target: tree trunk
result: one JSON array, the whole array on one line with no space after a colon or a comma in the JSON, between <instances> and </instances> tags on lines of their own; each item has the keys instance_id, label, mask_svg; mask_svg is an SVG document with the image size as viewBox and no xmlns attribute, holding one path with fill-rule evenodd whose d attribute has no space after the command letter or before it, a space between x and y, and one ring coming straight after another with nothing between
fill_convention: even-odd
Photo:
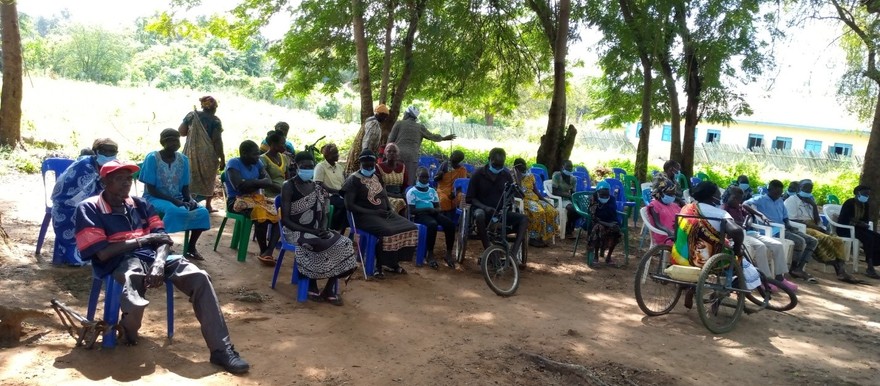
<instances>
[{"instance_id":1,"label":"tree trunk","mask_svg":"<svg viewBox=\"0 0 880 386\"><path fill-rule=\"evenodd\" d=\"M541 142L537 155L537 161L545 165L550 172L560 170L562 162L570 156L570 152L564 153L561 148L564 140L572 134L565 134L566 104L566 62L570 12L571 8L570 0L559 0L557 9L555 33L550 41L554 58L554 85L550 108L548 114L548 124L546 132L541 138Z\"/></svg>"},{"instance_id":2,"label":"tree trunk","mask_svg":"<svg viewBox=\"0 0 880 386\"><path fill-rule=\"evenodd\" d=\"M356 55L358 71L358 78L361 102L360 121L362 125L366 119L374 114L369 68L368 46L365 34L364 21L363 17L365 6L362 0L352 0L352 12L353 18L352 22L356 51Z\"/></svg>"},{"instance_id":3,"label":"tree trunk","mask_svg":"<svg viewBox=\"0 0 880 386\"><path fill-rule=\"evenodd\" d=\"M880 167L876 167L880 164L880 96L878 94L876 103L874 116L872 124L872 128L864 158L862 173L860 179L860 183L871 187L872 192L876 192L880 191ZM877 225L878 217L878 203L880 200L873 199L869 201L870 205L870 217ZM880 86L880 81L877 81L878 86Z\"/></svg>"},{"instance_id":4,"label":"tree trunk","mask_svg":"<svg viewBox=\"0 0 880 386\"><path fill-rule=\"evenodd\" d=\"M700 74L700 64L696 56L696 49L687 26L686 14L681 3L677 3L674 15L681 39L684 57L683 64L686 70L685 79L685 90L687 97L687 103L685 113L685 122L681 161L682 173L689 177L693 176L694 142L695 130L700 118L699 111L700 95L702 91L702 78Z\"/></svg>"},{"instance_id":5,"label":"tree trunk","mask_svg":"<svg viewBox=\"0 0 880 386\"><path fill-rule=\"evenodd\" d=\"M403 43L403 69L392 97L389 117L382 124L382 137L381 142L385 143L393 125L399 117L402 103L410 82L413 69L413 47L415 35L418 29L419 22L424 12L426 0L418 0L413 3L409 18L407 31Z\"/></svg>"},{"instance_id":6,"label":"tree trunk","mask_svg":"<svg viewBox=\"0 0 880 386\"><path fill-rule=\"evenodd\" d=\"M2 33L2 57L3 69L2 92L0 92L0 144L15 148L20 141L22 86L22 62L21 41L16 1L3 1L0 5L0 33Z\"/></svg>"},{"instance_id":7,"label":"tree trunk","mask_svg":"<svg viewBox=\"0 0 880 386\"><path fill-rule=\"evenodd\" d=\"M494 125L494 115L490 112L486 111L484 116L485 120L485 125L491 127L495 126Z\"/></svg>"},{"instance_id":8,"label":"tree trunk","mask_svg":"<svg viewBox=\"0 0 880 386\"><path fill-rule=\"evenodd\" d=\"M385 104L387 103L387 98L389 86L392 46L392 33L394 25L394 16L397 5L397 0L389 0L388 9L388 15L385 32L385 40L384 55L382 71L382 75L380 89L380 95L379 102Z\"/></svg>"},{"instance_id":9,"label":"tree trunk","mask_svg":"<svg viewBox=\"0 0 880 386\"><path fill-rule=\"evenodd\" d=\"M677 87L669 57L668 49L660 58L661 71L664 79L664 84L666 88L669 100L670 112L671 138L671 146L669 159L682 163L681 124L681 112L678 97Z\"/></svg>"},{"instance_id":10,"label":"tree trunk","mask_svg":"<svg viewBox=\"0 0 880 386\"><path fill-rule=\"evenodd\" d=\"M652 62L646 58L641 59L643 78L642 105L641 126L639 129L639 141L637 147L637 152L634 171L638 181L649 181L647 177L647 172L649 153L650 128L652 124L651 114L653 89Z\"/></svg>"}]
</instances>

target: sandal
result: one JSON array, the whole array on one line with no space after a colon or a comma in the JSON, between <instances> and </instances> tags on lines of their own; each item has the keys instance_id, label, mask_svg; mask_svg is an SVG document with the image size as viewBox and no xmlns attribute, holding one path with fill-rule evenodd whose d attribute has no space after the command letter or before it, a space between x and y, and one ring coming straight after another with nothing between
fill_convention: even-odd
<instances>
[{"instance_id":1,"label":"sandal","mask_svg":"<svg viewBox=\"0 0 880 386\"><path fill-rule=\"evenodd\" d=\"M880 279L880 274L879 274L875 271L868 271L870 272L866 272L865 275L866 276L870 278L876 279Z\"/></svg>"},{"instance_id":2,"label":"sandal","mask_svg":"<svg viewBox=\"0 0 880 386\"><path fill-rule=\"evenodd\" d=\"M340 295L330 295L332 296L327 296L323 299L327 301L327 302L336 306L341 306L343 305L343 301Z\"/></svg>"},{"instance_id":3,"label":"sandal","mask_svg":"<svg viewBox=\"0 0 880 386\"><path fill-rule=\"evenodd\" d=\"M191 251L193 252L188 252L183 256L189 260L202 261L204 260L204 258L200 253L196 251Z\"/></svg>"},{"instance_id":4,"label":"sandal","mask_svg":"<svg viewBox=\"0 0 880 386\"><path fill-rule=\"evenodd\" d=\"M403 267L399 266L398 266L395 268L383 267L387 273L388 272L398 274L407 274L407 272Z\"/></svg>"},{"instance_id":5,"label":"sandal","mask_svg":"<svg viewBox=\"0 0 880 386\"><path fill-rule=\"evenodd\" d=\"M436 270L439 268L439 264L434 260L433 260L429 262L429 267Z\"/></svg>"},{"instance_id":6,"label":"sandal","mask_svg":"<svg viewBox=\"0 0 880 386\"><path fill-rule=\"evenodd\" d=\"M385 279L385 277L384 273L380 270L376 270L373 274L372 276L374 279L383 280Z\"/></svg>"},{"instance_id":7,"label":"sandal","mask_svg":"<svg viewBox=\"0 0 880 386\"><path fill-rule=\"evenodd\" d=\"M309 291L308 294L308 300L309 300L320 303L324 302L325 298L323 297L318 293Z\"/></svg>"},{"instance_id":8,"label":"sandal","mask_svg":"<svg viewBox=\"0 0 880 386\"><path fill-rule=\"evenodd\" d=\"M861 280L855 278L847 273L843 273L837 276L838 280L851 284L861 284L865 283Z\"/></svg>"},{"instance_id":9,"label":"sandal","mask_svg":"<svg viewBox=\"0 0 880 386\"><path fill-rule=\"evenodd\" d=\"M276 264L276 259L272 256L258 256L258 260L262 263L267 266L273 266L273 268Z\"/></svg>"}]
</instances>

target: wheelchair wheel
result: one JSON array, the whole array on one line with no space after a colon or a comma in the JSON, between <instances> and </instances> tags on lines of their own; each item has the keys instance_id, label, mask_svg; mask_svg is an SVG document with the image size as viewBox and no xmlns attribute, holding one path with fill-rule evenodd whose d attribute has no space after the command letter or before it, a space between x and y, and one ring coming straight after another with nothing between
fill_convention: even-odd
<instances>
[{"instance_id":1,"label":"wheelchair wheel","mask_svg":"<svg viewBox=\"0 0 880 386\"><path fill-rule=\"evenodd\" d=\"M745 299L744 278L741 266L733 255L727 254L716 254L709 259L703 267L698 280L695 293L695 301L700 318L705 327L714 334L726 333L732 330L743 312Z\"/></svg>"},{"instance_id":2,"label":"wheelchair wheel","mask_svg":"<svg viewBox=\"0 0 880 386\"><path fill-rule=\"evenodd\" d=\"M797 295L787 287L783 285L780 281L770 278L763 278L763 284L746 295L750 301L760 306L770 310L782 312L790 310L796 307L798 303ZM771 292L767 287L768 283L778 288L778 292Z\"/></svg>"},{"instance_id":3,"label":"wheelchair wheel","mask_svg":"<svg viewBox=\"0 0 880 386\"><path fill-rule=\"evenodd\" d=\"M664 271L670 264L671 247L666 245L657 245L650 249L641 259L635 275L634 292L639 307L647 316L657 316L665 314L672 310L681 296L681 286L663 279L669 278Z\"/></svg>"},{"instance_id":4,"label":"wheelchair wheel","mask_svg":"<svg viewBox=\"0 0 880 386\"><path fill-rule=\"evenodd\" d=\"M519 275L517 263L513 257L509 256L507 252L503 247L496 245L492 245L482 253L480 266L482 273L487 284L498 296L509 296L514 294L518 287L519 283Z\"/></svg>"}]
</instances>

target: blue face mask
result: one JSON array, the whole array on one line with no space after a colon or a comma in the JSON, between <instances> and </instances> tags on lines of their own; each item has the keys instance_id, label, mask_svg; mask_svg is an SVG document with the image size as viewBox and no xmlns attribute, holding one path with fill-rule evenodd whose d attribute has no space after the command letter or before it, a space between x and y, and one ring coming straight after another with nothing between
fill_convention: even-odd
<instances>
[{"instance_id":1,"label":"blue face mask","mask_svg":"<svg viewBox=\"0 0 880 386\"><path fill-rule=\"evenodd\" d=\"M504 169L503 165L502 167L497 169L493 166L490 163L489 167L489 171L493 173L494 174L498 174Z\"/></svg>"},{"instance_id":2,"label":"blue face mask","mask_svg":"<svg viewBox=\"0 0 880 386\"><path fill-rule=\"evenodd\" d=\"M863 203L867 203L869 199L869 196L859 194L857 198L859 202Z\"/></svg>"},{"instance_id":3,"label":"blue face mask","mask_svg":"<svg viewBox=\"0 0 880 386\"><path fill-rule=\"evenodd\" d=\"M746 183L740 183L739 186L743 191L750 189L750 184Z\"/></svg>"},{"instance_id":4,"label":"blue face mask","mask_svg":"<svg viewBox=\"0 0 880 386\"><path fill-rule=\"evenodd\" d=\"M419 189L426 190L429 186L429 184L427 183L423 183L419 181L417 181L415 185L415 187Z\"/></svg>"},{"instance_id":5,"label":"blue face mask","mask_svg":"<svg viewBox=\"0 0 880 386\"><path fill-rule=\"evenodd\" d=\"M96 157L96 161L100 167L109 162L117 159L116 156L106 156L101 154L97 154Z\"/></svg>"},{"instance_id":6,"label":"blue face mask","mask_svg":"<svg viewBox=\"0 0 880 386\"><path fill-rule=\"evenodd\" d=\"M610 197L604 197L606 198L600 197L598 199L601 204L603 204L607 203L610 199Z\"/></svg>"},{"instance_id":7,"label":"blue face mask","mask_svg":"<svg viewBox=\"0 0 880 386\"><path fill-rule=\"evenodd\" d=\"M675 201L676 197L676 196L665 195L665 193L661 200L663 204L668 205Z\"/></svg>"},{"instance_id":8,"label":"blue face mask","mask_svg":"<svg viewBox=\"0 0 880 386\"><path fill-rule=\"evenodd\" d=\"M303 181L310 181L313 179L314 175L314 170L312 169L299 169L297 174L299 178Z\"/></svg>"},{"instance_id":9,"label":"blue face mask","mask_svg":"<svg viewBox=\"0 0 880 386\"><path fill-rule=\"evenodd\" d=\"M797 192L789 190L787 192L789 196L796 195L797 193Z\"/></svg>"},{"instance_id":10,"label":"blue face mask","mask_svg":"<svg viewBox=\"0 0 880 386\"><path fill-rule=\"evenodd\" d=\"M372 177L375 171L375 168L369 170L361 168L360 171L361 174L367 177Z\"/></svg>"},{"instance_id":11,"label":"blue face mask","mask_svg":"<svg viewBox=\"0 0 880 386\"><path fill-rule=\"evenodd\" d=\"M813 198L813 197L812 193L802 192L798 192L798 196L802 197L803 198Z\"/></svg>"}]
</instances>

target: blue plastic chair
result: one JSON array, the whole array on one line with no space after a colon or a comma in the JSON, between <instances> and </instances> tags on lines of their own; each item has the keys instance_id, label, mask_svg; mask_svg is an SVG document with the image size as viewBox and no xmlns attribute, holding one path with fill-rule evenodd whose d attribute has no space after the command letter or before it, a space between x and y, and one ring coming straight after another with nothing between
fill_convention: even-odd
<instances>
[{"instance_id":1,"label":"blue plastic chair","mask_svg":"<svg viewBox=\"0 0 880 386\"><path fill-rule=\"evenodd\" d=\"M652 190L647 188L642 190L642 197L644 201L646 206L651 202L652 198Z\"/></svg>"},{"instance_id":2,"label":"blue plastic chair","mask_svg":"<svg viewBox=\"0 0 880 386\"><path fill-rule=\"evenodd\" d=\"M308 292L309 278L299 274L296 259L294 257L293 269L291 279L291 284L297 285L297 302L306 302L308 298ZM285 228L279 224L281 227L280 250L276 262L270 288L275 289L275 287L286 250L287 251L295 252L296 246L287 242L284 236L285 232ZM281 195L275 197L275 209L280 211L280 203Z\"/></svg>"},{"instance_id":3,"label":"blue plastic chair","mask_svg":"<svg viewBox=\"0 0 880 386\"><path fill-rule=\"evenodd\" d=\"M102 287L106 285L104 304L104 315L103 319L108 325L103 337L102 346L106 348L113 348L116 344L116 326L119 322L120 306L122 294L122 285L114 280L112 275L108 275L103 278L93 277L92 286L89 298L86 319L93 321ZM170 280L166 279L165 283L166 291L167 315L167 336L170 341L173 338L174 332L173 284Z\"/></svg>"},{"instance_id":4,"label":"blue plastic chair","mask_svg":"<svg viewBox=\"0 0 880 386\"><path fill-rule=\"evenodd\" d=\"M41 170L44 187L44 198L45 212L44 217L37 240L35 255L40 255L45 236L50 222L52 209L50 197L51 190L46 182L46 175L49 171L53 172L55 180L75 161L71 159L59 158L48 158L42 162Z\"/></svg>"},{"instance_id":5,"label":"blue plastic chair","mask_svg":"<svg viewBox=\"0 0 880 386\"><path fill-rule=\"evenodd\" d=\"M588 175L589 175L589 173L587 169L583 166L579 165L580 166L575 166L575 172L584 173Z\"/></svg>"},{"instance_id":6,"label":"blue plastic chair","mask_svg":"<svg viewBox=\"0 0 880 386\"><path fill-rule=\"evenodd\" d=\"M622 181L627 174L625 170L621 168L616 168L616 167L612 169L614 173L615 177L615 179Z\"/></svg>"},{"instance_id":7,"label":"blue plastic chair","mask_svg":"<svg viewBox=\"0 0 880 386\"><path fill-rule=\"evenodd\" d=\"M702 180L698 177L692 177L690 180L691 187L696 186L702 182Z\"/></svg>"},{"instance_id":8,"label":"blue plastic chair","mask_svg":"<svg viewBox=\"0 0 880 386\"><path fill-rule=\"evenodd\" d=\"M626 197L626 192L622 181L617 179L606 178L605 180L610 186L611 193L615 198L616 202L621 205L625 206L627 215L627 218L631 217L636 209L636 202L632 201L628 201Z\"/></svg>"},{"instance_id":9,"label":"blue plastic chair","mask_svg":"<svg viewBox=\"0 0 880 386\"><path fill-rule=\"evenodd\" d=\"M542 195L546 195L544 188L544 184L543 182L549 179L547 172L543 169L539 167L532 167L530 170L535 177L535 184L537 189Z\"/></svg>"},{"instance_id":10,"label":"blue plastic chair","mask_svg":"<svg viewBox=\"0 0 880 386\"><path fill-rule=\"evenodd\" d=\"M453 188L456 192L460 190L463 194L467 194L467 191L469 183L469 178L458 178L460 179L456 179L453 183Z\"/></svg>"},{"instance_id":11,"label":"blue plastic chair","mask_svg":"<svg viewBox=\"0 0 880 386\"><path fill-rule=\"evenodd\" d=\"M353 217L353 213L349 210L347 217L351 231L352 238L356 235L358 235L359 240L357 244L358 247L359 257L363 266L365 278L370 278L375 273L376 265L376 250L379 240L377 237L364 231L358 230Z\"/></svg>"},{"instance_id":12,"label":"blue plastic chair","mask_svg":"<svg viewBox=\"0 0 880 386\"><path fill-rule=\"evenodd\" d=\"M429 170L435 169L439 167L439 163L435 157L428 155L423 155L419 157L419 166L424 167Z\"/></svg>"},{"instance_id":13,"label":"blue plastic chair","mask_svg":"<svg viewBox=\"0 0 880 386\"><path fill-rule=\"evenodd\" d=\"M590 178L588 173L578 172L573 172L572 175L576 178L575 191L576 192L588 191L591 186Z\"/></svg>"},{"instance_id":14,"label":"blue plastic chair","mask_svg":"<svg viewBox=\"0 0 880 386\"><path fill-rule=\"evenodd\" d=\"M475 170L475 166L474 166L470 164L463 163L462 165L466 170L468 174L473 174Z\"/></svg>"}]
</instances>

